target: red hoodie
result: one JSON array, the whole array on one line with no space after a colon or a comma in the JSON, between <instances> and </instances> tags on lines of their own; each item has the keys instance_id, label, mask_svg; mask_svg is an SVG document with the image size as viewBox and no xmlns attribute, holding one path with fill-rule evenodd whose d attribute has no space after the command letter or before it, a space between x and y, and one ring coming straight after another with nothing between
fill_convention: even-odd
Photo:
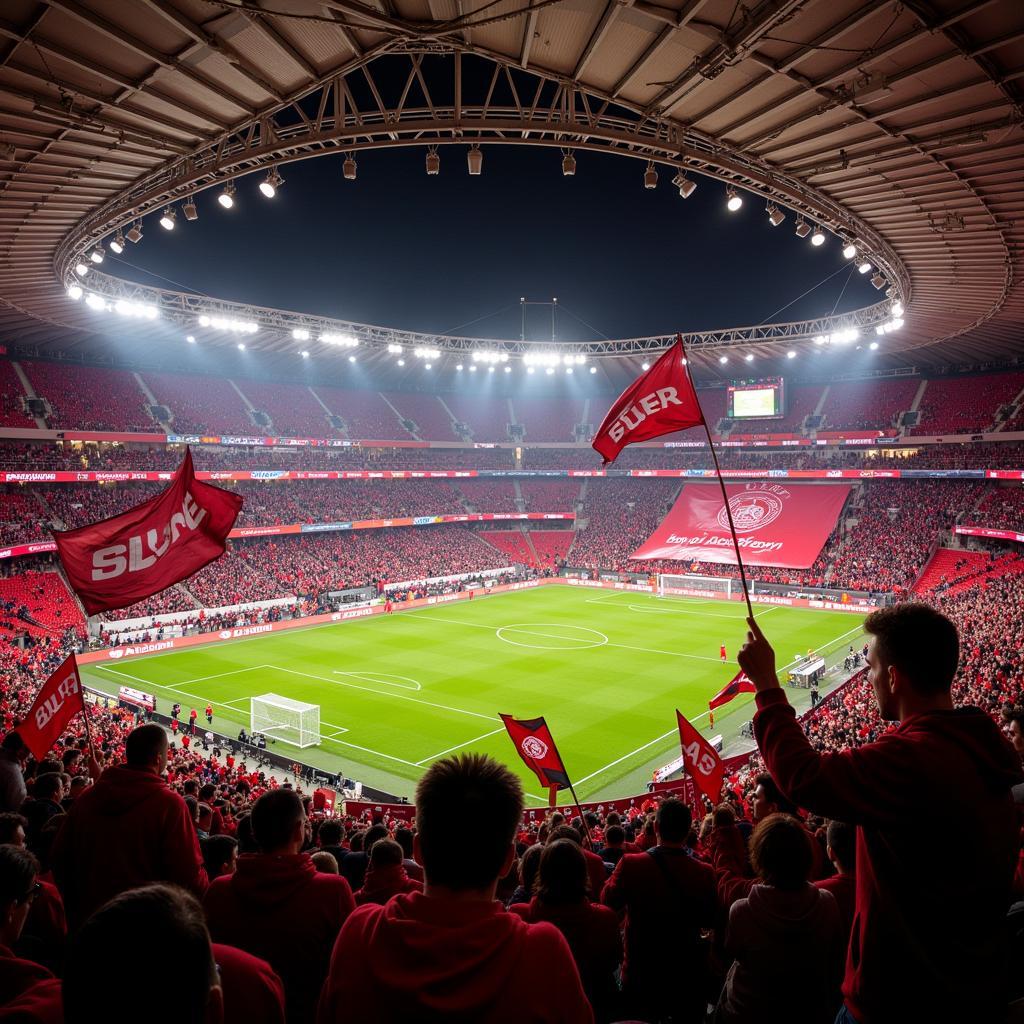
<instances>
[{"instance_id":1,"label":"red hoodie","mask_svg":"<svg viewBox=\"0 0 1024 1024\"><path fill-rule=\"evenodd\" d=\"M376 868L371 865L367 870L362 888L353 895L358 906L367 903L384 904L393 896L399 893L421 892L423 888L422 882L410 878L402 865L391 865Z\"/></svg>"},{"instance_id":2,"label":"red hoodie","mask_svg":"<svg viewBox=\"0 0 1024 1024\"><path fill-rule=\"evenodd\" d=\"M364 905L349 918L337 939L317 1015L318 1024L354 1021L468 1024L589 1024L594 1020L566 939L549 923L528 924L496 902L447 900L414 893L398 895L385 905Z\"/></svg>"},{"instance_id":3,"label":"red hoodie","mask_svg":"<svg viewBox=\"0 0 1024 1024\"><path fill-rule=\"evenodd\" d=\"M213 942L212 947L224 997L224 1024L285 1024L285 995L282 981L267 962L231 946Z\"/></svg>"},{"instance_id":4,"label":"red hoodie","mask_svg":"<svg viewBox=\"0 0 1024 1024\"><path fill-rule=\"evenodd\" d=\"M56 839L51 856L53 874L63 896L69 928L74 932L94 910L119 893L150 883L168 882L180 885L201 897L208 883L197 836L184 800L169 789L163 779L148 771L120 766L106 769L96 783L76 799Z\"/></svg>"},{"instance_id":5,"label":"red hoodie","mask_svg":"<svg viewBox=\"0 0 1024 1024\"><path fill-rule=\"evenodd\" d=\"M754 732L770 773L786 796L815 813L857 824L856 873L856 912L843 985L846 1005L861 1024L898 1020L960 1021L1001 1019L1002 1005L1000 947L1020 838L1010 788L1021 779L1020 761L991 718L974 707L913 715L874 743L837 753L818 754L809 744L781 688L758 693Z\"/></svg>"},{"instance_id":6,"label":"red hoodie","mask_svg":"<svg viewBox=\"0 0 1024 1024\"><path fill-rule=\"evenodd\" d=\"M289 1024L299 1024L313 1020L316 1002L327 971L330 952L343 922L355 907L349 883L341 876L318 873L308 853L293 855L246 854L239 857L236 873L215 878L208 891L204 903L212 940L244 950L267 961L280 976L286 992Z\"/></svg>"},{"instance_id":7,"label":"red hoodie","mask_svg":"<svg viewBox=\"0 0 1024 1024\"><path fill-rule=\"evenodd\" d=\"M0 1022L31 1022L35 1024L62 1024L63 1015L59 981L44 967L31 961L16 957L9 948L0 946Z\"/></svg>"}]
</instances>

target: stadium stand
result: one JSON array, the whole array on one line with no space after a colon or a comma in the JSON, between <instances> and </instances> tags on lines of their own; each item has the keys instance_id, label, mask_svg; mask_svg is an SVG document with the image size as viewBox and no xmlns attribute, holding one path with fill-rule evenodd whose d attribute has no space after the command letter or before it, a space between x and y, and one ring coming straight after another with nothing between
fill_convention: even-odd
<instances>
[{"instance_id":1,"label":"stadium stand","mask_svg":"<svg viewBox=\"0 0 1024 1024\"><path fill-rule=\"evenodd\" d=\"M531 397L517 396L512 401L516 422L524 427L524 438L528 443L549 442L568 442L576 440L574 432L576 426L583 422L584 400L572 399L562 401Z\"/></svg>"},{"instance_id":2,"label":"stadium stand","mask_svg":"<svg viewBox=\"0 0 1024 1024\"><path fill-rule=\"evenodd\" d=\"M0 545L20 544L49 539L49 518L44 507L32 491L26 491L20 487L0 486Z\"/></svg>"},{"instance_id":3,"label":"stadium stand","mask_svg":"<svg viewBox=\"0 0 1024 1024\"><path fill-rule=\"evenodd\" d=\"M895 418L900 412L909 411L921 381L916 378L901 378L864 381L838 382L831 385L822 411L825 417L824 430L865 429L890 430L894 427Z\"/></svg>"},{"instance_id":4,"label":"stadium stand","mask_svg":"<svg viewBox=\"0 0 1024 1024\"><path fill-rule=\"evenodd\" d=\"M993 430L998 407L1013 401L1024 388L1024 373L1002 373L953 378L929 379L919 407L921 421L910 430L911 434L920 435L981 432Z\"/></svg>"},{"instance_id":5,"label":"stadium stand","mask_svg":"<svg viewBox=\"0 0 1024 1024\"><path fill-rule=\"evenodd\" d=\"M967 514L963 525L971 525L1024 532L1024 486L1007 486L991 489L975 510Z\"/></svg>"},{"instance_id":6,"label":"stadium stand","mask_svg":"<svg viewBox=\"0 0 1024 1024\"><path fill-rule=\"evenodd\" d=\"M399 418L378 392L365 390L345 389L321 385L317 385L314 389L317 396L333 414L344 422L348 437L354 439L399 440L412 440L412 434L404 428Z\"/></svg>"},{"instance_id":7,"label":"stadium stand","mask_svg":"<svg viewBox=\"0 0 1024 1024\"><path fill-rule=\"evenodd\" d=\"M522 479L519 483L520 491L525 502L527 510L541 512L573 511L580 494L580 484L578 480L554 480Z\"/></svg>"},{"instance_id":8,"label":"stadium stand","mask_svg":"<svg viewBox=\"0 0 1024 1024\"><path fill-rule=\"evenodd\" d=\"M256 429L243 400L228 380L210 376L190 375L145 371L142 377L159 404L169 409L173 417L170 429L176 433L220 433L239 436L252 436Z\"/></svg>"},{"instance_id":9,"label":"stadium stand","mask_svg":"<svg viewBox=\"0 0 1024 1024\"><path fill-rule=\"evenodd\" d=\"M535 559L525 535L517 530L507 530L503 531L481 531L479 536L509 558L509 564L515 563L527 565L535 565Z\"/></svg>"},{"instance_id":10,"label":"stadium stand","mask_svg":"<svg viewBox=\"0 0 1024 1024\"><path fill-rule=\"evenodd\" d=\"M554 569L566 561L575 536L574 532L570 530L530 530L530 539L536 552L538 561L541 568Z\"/></svg>"},{"instance_id":11,"label":"stadium stand","mask_svg":"<svg viewBox=\"0 0 1024 1024\"><path fill-rule=\"evenodd\" d=\"M50 427L119 431L153 431L156 425L145 409L145 397L133 374L128 371L77 365L65 365L40 361L27 361L21 364L37 395L49 403L50 412L47 418Z\"/></svg>"},{"instance_id":12,"label":"stadium stand","mask_svg":"<svg viewBox=\"0 0 1024 1024\"><path fill-rule=\"evenodd\" d=\"M385 397L404 419L408 419L415 424L417 436L424 440L453 442L458 439L451 417L439 400L437 396L413 392L386 392Z\"/></svg>"},{"instance_id":13,"label":"stadium stand","mask_svg":"<svg viewBox=\"0 0 1024 1024\"><path fill-rule=\"evenodd\" d=\"M0 616L3 632L8 635L25 632L32 636L60 638L69 631L78 636L84 635L84 619L78 606L61 576L55 572L42 572L29 570L0 580Z\"/></svg>"},{"instance_id":14,"label":"stadium stand","mask_svg":"<svg viewBox=\"0 0 1024 1024\"><path fill-rule=\"evenodd\" d=\"M0 426L32 428L36 426L35 420L25 411L23 403L26 397L24 390L11 362L5 359L0 359Z\"/></svg>"},{"instance_id":15,"label":"stadium stand","mask_svg":"<svg viewBox=\"0 0 1024 1024\"><path fill-rule=\"evenodd\" d=\"M519 512L516 500L515 485L509 480L470 479L469 480L459 480L457 485L468 503L478 512L490 511L497 512Z\"/></svg>"},{"instance_id":16,"label":"stadium stand","mask_svg":"<svg viewBox=\"0 0 1024 1024\"><path fill-rule=\"evenodd\" d=\"M486 443L505 442L509 441L508 426L510 419L507 401L499 397L481 396L454 392L443 396L444 401L458 421L468 426L473 441Z\"/></svg>"},{"instance_id":17,"label":"stadium stand","mask_svg":"<svg viewBox=\"0 0 1024 1024\"><path fill-rule=\"evenodd\" d=\"M241 379L236 382L243 393L256 409L267 414L272 422L265 432L279 435L305 437L328 437L339 436L339 432L331 426L327 412L307 386L282 382L272 382L253 379Z\"/></svg>"}]
</instances>

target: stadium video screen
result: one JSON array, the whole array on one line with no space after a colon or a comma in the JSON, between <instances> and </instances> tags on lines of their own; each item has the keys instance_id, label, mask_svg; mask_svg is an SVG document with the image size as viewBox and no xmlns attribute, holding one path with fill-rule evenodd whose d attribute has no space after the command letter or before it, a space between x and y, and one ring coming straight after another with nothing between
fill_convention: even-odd
<instances>
[{"instance_id":1,"label":"stadium video screen","mask_svg":"<svg viewBox=\"0 0 1024 1024\"><path fill-rule=\"evenodd\" d=\"M728 386L727 417L734 419L757 418L780 418L785 415L784 398L784 383L782 378L760 378L762 379L734 382Z\"/></svg>"}]
</instances>

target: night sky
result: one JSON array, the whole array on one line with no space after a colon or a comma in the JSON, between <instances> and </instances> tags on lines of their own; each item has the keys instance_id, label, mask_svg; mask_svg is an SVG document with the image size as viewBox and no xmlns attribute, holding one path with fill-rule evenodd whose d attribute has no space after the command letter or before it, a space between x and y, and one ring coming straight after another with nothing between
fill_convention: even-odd
<instances>
[{"instance_id":1,"label":"night sky","mask_svg":"<svg viewBox=\"0 0 1024 1024\"><path fill-rule=\"evenodd\" d=\"M687 201L679 196L669 168L661 168L657 190L643 189L643 161L579 150L575 177L562 177L558 149L509 145L485 145L482 176L468 176L464 145L441 146L441 175L429 178L424 171L425 147L357 152L358 180L344 181L340 153L280 166L285 183L273 201L258 191L263 171L238 179L235 209L223 211L212 189L198 195L199 221L188 224L179 210L176 230L164 232L155 213L144 221L144 239L108 264L112 272L144 282L210 294L217 297L405 329L518 339L521 325L520 296L545 301L556 295L562 308L555 325L558 341L590 340L754 324L847 311L878 301L879 293L843 259L834 235L818 250L794 234L795 215L773 230L760 200L749 193L740 212L728 213L722 184L697 176L698 188ZM550 338L550 312L536 307L528 320L527 338ZM836 271L836 275L782 312L777 311Z\"/></svg>"}]
</instances>

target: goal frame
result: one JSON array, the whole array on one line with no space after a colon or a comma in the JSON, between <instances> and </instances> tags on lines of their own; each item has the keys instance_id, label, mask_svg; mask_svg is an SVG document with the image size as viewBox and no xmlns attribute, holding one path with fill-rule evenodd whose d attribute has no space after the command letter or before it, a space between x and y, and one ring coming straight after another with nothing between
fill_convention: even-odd
<instances>
[{"instance_id":1,"label":"goal frame","mask_svg":"<svg viewBox=\"0 0 1024 1024\"><path fill-rule=\"evenodd\" d=\"M278 740L301 749L319 745L321 741L320 726L320 706L290 699L277 694L268 693L250 698L250 731L254 734L261 734L270 739Z\"/></svg>"},{"instance_id":2,"label":"goal frame","mask_svg":"<svg viewBox=\"0 0 1024 1024\"><path fill-rule=\"evenodd\" d=\"M692 592L700 591L709 595L724 593L727 600L732 598L737 581L730 577L719 577L691 574L657 573L657 593L658 597L681 596L692 597L701 595Z\"/></svg>"}]
</instances>

